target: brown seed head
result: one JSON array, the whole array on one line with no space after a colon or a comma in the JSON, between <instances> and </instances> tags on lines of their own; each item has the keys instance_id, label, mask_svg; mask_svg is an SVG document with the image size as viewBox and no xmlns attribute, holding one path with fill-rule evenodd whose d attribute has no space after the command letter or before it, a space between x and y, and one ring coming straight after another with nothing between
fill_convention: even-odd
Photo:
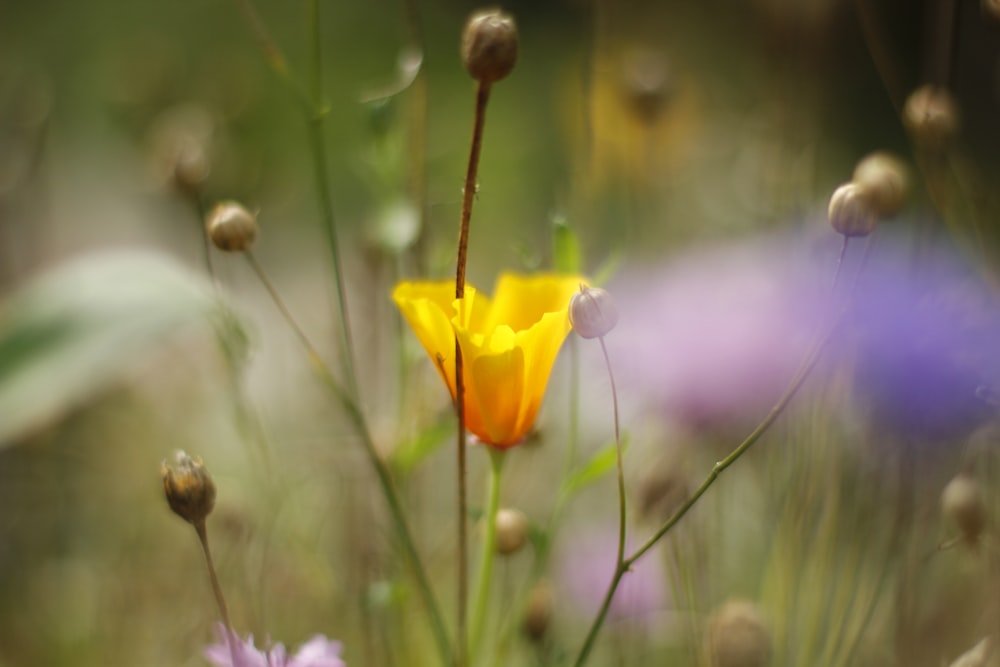
<instances>
[{"instance_id":1,"label":"brown seed head","mask_svg":"<svg viewBox=\"0 0 1000 667\"><path fill-rule=\"evenodd\" d=\"M979 485L972 476L962 473L953 478L945 487L942 493L941 500L942 512L947 517L958 527L965 539L971 542L977 541L986 524L986 513Z\"/></svg>"},{"instance_id":2,"label":"brown seed head","mask_svg":"<svg viewBox=\"0 0 1000 667\"><path fill-rule=\"evenodd\" d=\"M569 308L569 317L571 325L578 335L586 339L601 337L609 333L616 325L618 321L618 311L613 299L607 291L601 288L591 287L581 285L581 290L572 297Z\"/></svg>"},{"instance_id":3,"label":"brown seed head","mask_svg":"<svg viewBox=\"0 0 1000 667\"><path fill-rule=\"evenodd\" d=\"M626 55L622 72L625 98L628 108L640 123L651 126L661 117L674 95L674 84L672 75L664 57L655 51L645 50L637 50Z\"/></svg>"},{"instance_id":4,"label":"brown seed head","mask_svg":"<svg viewBox=\"0 0 1000 667\"><path fill-rule=\"evenodd\" d=\"M176 470L169 467L164 460L161 466L161 473L165 494L171 510L180 517L193 524L201 523L213 511L216 494L216 487L200 458L193 458L182 451L178 451L175 456L177 466Z\"/></svg>"},{"instance_id":5,"label":"brown seed head","mask_svg":"<svg viewBox=\"0 0 1000 667\"><path fill-rule=\"evenodd\" d=\"M476 12L468 19L462 37L461 52L463 63L473 79L489 85L508 76L516 64L518 51L518 33L514 18L498 9L489 9Z\"/></svg>"},{"instance_id":6,"label":"brown seed head","mask_svg":"<svg viewBox=\"0 0 1000 667\"><path fill-rule=\"evenodd\" d=\"M706 634L706 648L712 667L763 667L769 663L772 651L772 642L771 633L760 609L755 603L744 600L729 600L714 612L709 622Z\"/></svg>"},{"instance_id":7,"label":"brown seed head","mask_svg":"<svg viewBox=\"0 0 1000 667\"><path fill-rule=\"evenodd\" d=\"M900 159L890 153L879 151L866 156L856 167L853 176L853 182L859 185L866 193L872 208L881 219L892 217L900 211L905 203L908 190L908 175L906 166Z\"/></svg>"},{"instance_id":8,"label":"brown seed head","mask_svg":"<svg viewBox=\"0 0 1000 667\"><path fill-rule=\"evenodd\" d=\"M831 197L828 208L828 219L834 230L847 237L861 237L869 235L874 229L878 221L878 216L870 200L870 196L867 190L857 183L852 182L841 185L837 188Z\"/></svg>"},{"instance_id":9,"label":"brown seed head","mask_svg":"<svg viewBox=\"0 0 1000 667\"><path fill-rule=\"evenodd\" d=\"M229 252L245 252L251 249L256 239L258 232L256 217L240 204L232 201L227 201L218 204L210 211L206 219L206 231L211 241L218 249Z\"/></svg>"},{"instance_id":10,"label":"brown seed head","mask_svg":"<svg viewBox=\"0 0 1000 667\"><path fill-rule=\"evenodd\" d=\"M914 91L906 100L903 112L903 123L915 141L927 148L942 149L958 134L960 127L960 114L957 102L948 90L928 84Z\"/></svg>"},{"instance_id":11,"label":"brown seed head","mask_svg":"<svg viewBox=\"0 0 1000 667\"><path fill-rule=\"evenodd\" d=\"M540 581L530 592L522 624L522 630L528 638L534 641L541 641L546 634L551 624L554 610L554 594L552 585L546 581Z\"/></svg>"},{"instance_id":12,"label":"brown seed head","mask_svg":"<svg viewBox=\"0 0 1000 667\"><path fill-rule=\"evenodd\" d=\"M499 554L508 555L518 552L526 543L528 536L528 520L524 513L519 510L511 508L500 508L497 514L496 521L497 538L496 550Z\"/></svg>"}]
</instances>

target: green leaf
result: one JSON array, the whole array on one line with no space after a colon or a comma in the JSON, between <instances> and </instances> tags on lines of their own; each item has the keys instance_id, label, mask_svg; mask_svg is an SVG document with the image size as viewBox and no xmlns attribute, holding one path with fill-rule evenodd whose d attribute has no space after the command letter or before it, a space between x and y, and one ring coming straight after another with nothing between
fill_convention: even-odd
<instances>
[{"instance_id":1,"label":"green leaf","mask_svg":"<svg viewBox=\"0 0 1000 667\"><path fill-rule=\"evenodd\" d=\"M593 483L616 468L617 459L615 443L613 441L600 449L584 464L573 471L563 483L563 491L567 496L575 494L583 488ZM626 431L622 436L622 448L623 456L627 451L629 444L629 437Z\"/></svg>"},{"instance_id":2,"label":"green leaf","mask_svg":"<svg viewBox=\"0 0 1000 667\"><path fill-rule=\"evenodd\" d=\"M449 410L442 413L438 419L424 428L413 438L401 444L394 452L392 458L392 464L399 473L404 475L410 472L425 459L436 451L447 441L450 435L455 433L455 420L453 411Z\"/></svg>"},{"instance_id":3,"label":"green leaf","mask_svg":"<svg viewBox=\"0 0 1000 667\"><path fill-rule=\"evenodd\" d=\"M563 218L558 218L554 221L553 232L553 259L555 271L568 274L576 274L581 272L583 263L581 246L577 235Z\"/></svg>"},{"instance_id":4,"label":"green leaf","mask_svg":"<svg viewBox=\"0 0 1000 667\"><path fill-rule=\"evenodd\" d=\"M242 329L216 296L208 282L165 257L146 252L120 251L88 256L68 262L31 281L0 304L0 446L10 444L58 420L109 387L152 350L183 329L208 323L224 328L223 342L243 336Z\"/></svg>"}]
</instances>

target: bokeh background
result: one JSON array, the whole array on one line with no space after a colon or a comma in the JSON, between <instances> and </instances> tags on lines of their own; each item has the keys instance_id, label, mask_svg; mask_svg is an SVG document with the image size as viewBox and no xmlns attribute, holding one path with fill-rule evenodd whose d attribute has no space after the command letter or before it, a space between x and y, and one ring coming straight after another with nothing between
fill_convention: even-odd
<instances>
[{"instance_id":1,"label":"bokeh background","mask_svg":"<svg viewBox=\"0 0 1000 667\"><path fill-rule=\"evenodd\" d=\"M942 665L998 629L996 539L938 549L959 533L939 512L940 489L960 471L978 480L987 516L996 510L997 303L1000 119L1000 15L989 0L554 1L507 3L520 28L519 65L492 93L473 221L468 278L487 290L500 270L544 270L557 262L554 229L571 230L581 245L582 271L605 281L620 302L623 326L608 339L620 373L633 535L636 545L775 402L833 303L852 302L846 322L802 396L768 436L637 570L612 615L592 665L699 664L712 610L731 597L753 599L768 620L775 665ZM344 641L348 665L436 665L425 625L356 435L310 372L308 360L243 257L215 253L209 278L199 225L206 206L231 198L258 212L261 234L255 252L299 322L333 366L338 357L336 295L316 201L307 120L291 90L272 72L244 4L234 1L141 3L3 0L0 20L0 665L201 665L216 613L195 536L163 502L158 465L179 447L204 458L220 489L209 527L234 623L241 632L297 645L318 631ZM455 0L380 1L320 4L330 188L339 228L364 406L381 451L395 466L424 556L446 610L453 602L452 428L445 391L388 300L396 279L451 276L475 91L457 53L463 23L477 4ZM511 452L503 498L531 519L535 546L500 563L492 628L515 635L494 665L565 665L579 644L613 566L616 507L612 475L604 476L576 492L552 534L551 560L538 559L571 436L583 462L612 438L609 386L596 349L573 340L554 374L537 438ZM861 239L849 246L838 291L829 293L841 241L826 223L826 201L864 155L892 150L909 166L910 194L902 214L881 224L866 258ZM961 112L961 131L945 149L928 150L906 132L901 117L908 95L928 82L951 90ZM255 8L297 81L308 82L310 19L306 3L260 1ZM539 576L551 582L555 610L543 641L518 634L521 595ZM573 363L582 377L580 426L568 420ZM477 505L487 463L472 449L471 489ZM128 269L142 266L157 278L132 286ZM197 189L179 187L178 174L196 174Z\"/></svg>"}]
</instances>

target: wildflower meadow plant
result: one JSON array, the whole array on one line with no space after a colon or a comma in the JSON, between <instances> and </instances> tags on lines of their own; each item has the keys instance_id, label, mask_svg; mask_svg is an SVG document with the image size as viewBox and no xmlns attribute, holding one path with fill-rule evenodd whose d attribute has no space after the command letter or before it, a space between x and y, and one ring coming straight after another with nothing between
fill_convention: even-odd
<instances>
[{"instance_id":1,"label":"wildflower meadow plant","mask_svg":"<svg viewBox=\"0 0 1000 667\"><path fill-rule=\"evenodd\" d=\"M214 31L208 68L142 40L142 58L123 56L104 108L154 151L155 183L128 201L164 200L158 216L186 222L156 231L178 258L123 251L86 256L11 291L0 281L0 591L0 664L206 664L218 667L568 667L657 664L714 667L991 665L1000 658L1000 561L995 520L1000 503L1000 262L995 119L997 82L954 60L985 51L962 42L1000 31L998 2L934 4L927 77L892 54L917 37L886 39L885 4L749 3L733 8L617 3L478 9L465 16L413 0L402 2L397 32L378 10L305 0L304 27L257 0L216 10L243 19L243 31ZM61 135L32 124L47 96L10 83L0 67L0 132L34 147L0 152L0 212L23 210L9 195ZM56 205L82 235L85 206ZM34 493L60 514L16 505ZM175 452L156 476L150 449ZM255 47L263 59L216 57ZM0 216L0 260L8 243L6 216ZM101 632L117 611L122 633ZM877 80L890 101L871 102ZM64 455L64 432L78 448ZM79 465L97 451L101 465ZM38 544L53 548L33 563Z\"/></svg>"}]
</instances>

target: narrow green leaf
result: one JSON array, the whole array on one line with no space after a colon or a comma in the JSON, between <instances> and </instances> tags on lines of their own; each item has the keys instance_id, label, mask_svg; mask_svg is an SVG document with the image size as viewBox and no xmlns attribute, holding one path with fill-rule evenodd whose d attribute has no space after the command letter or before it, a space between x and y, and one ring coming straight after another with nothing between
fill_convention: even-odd
<instances>
[{"instance_id":1,"label":"narrow green leaf","mask_svg":"<svg viewBox=\"0 0 1000 667\"><path fill-rule=\"evenodd\" d=\"M397 472L404 475L410 472L429 456L439 449L443 444L449 441L449 437L455 433L455 424L454 413L449 410L444 412L437 420L428 425L411 439L401 444L394 452L392 456L392 463Z\"/></svg>"},{"instance_id":2,"label":"narrow green leaf","mask_svg":"<svg viewBox=\"0 0 1000 667\"><path fill-rule=\"evenodd\" d=\"M617 456L615 443L612 441L600 449L585 463L572 472L563 484L563 492L567 495L572 495L616 469ZM629 445L629 437L627 432L622 434L622 444L623 456Z\"/></svg>"}]
</instances>

